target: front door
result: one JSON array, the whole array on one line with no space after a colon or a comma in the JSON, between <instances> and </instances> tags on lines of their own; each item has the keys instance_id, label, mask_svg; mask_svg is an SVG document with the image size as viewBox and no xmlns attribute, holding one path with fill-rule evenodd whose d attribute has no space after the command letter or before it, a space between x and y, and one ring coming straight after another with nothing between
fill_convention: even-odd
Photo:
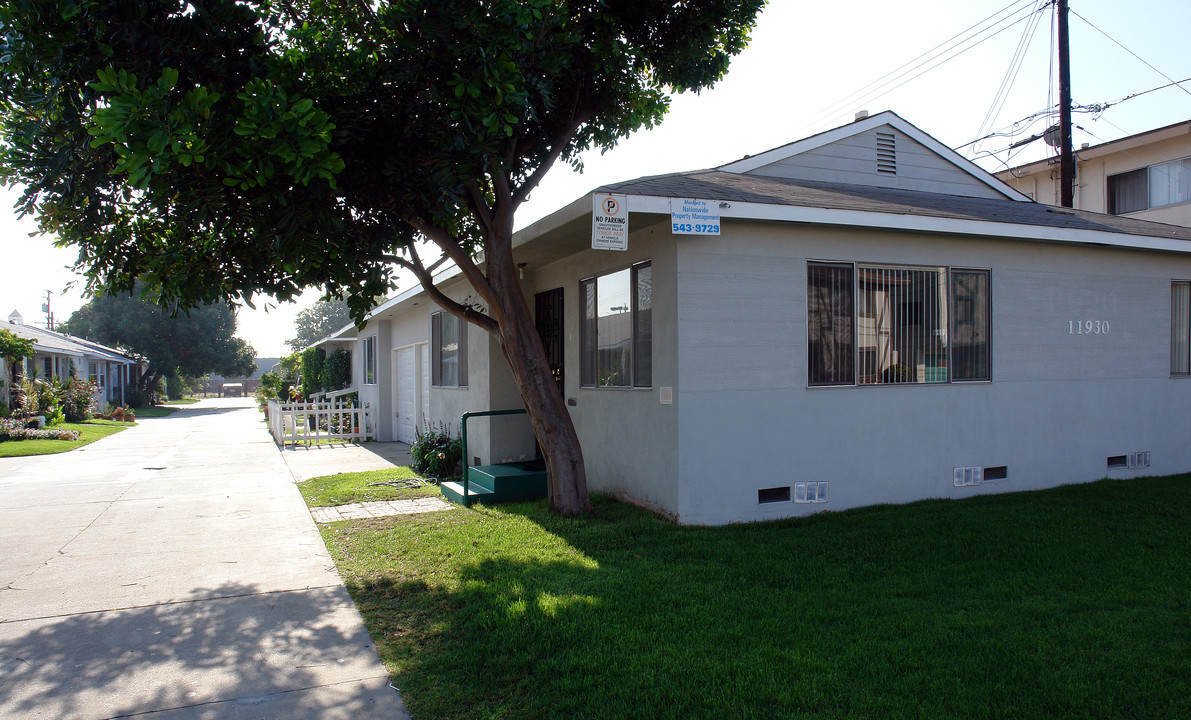
<instances>
[{"instance_id":1,"label":"front door","mask_svg":"<svg viewBox=\"0 0 1191 720\"><path fill-rule=\"evenodd\" d=\"M562 287L535 294L535 322L537 331L545 349L547 361L561 393L564 390L564 373L563 294Z\"/></svg>"}]
</instances>

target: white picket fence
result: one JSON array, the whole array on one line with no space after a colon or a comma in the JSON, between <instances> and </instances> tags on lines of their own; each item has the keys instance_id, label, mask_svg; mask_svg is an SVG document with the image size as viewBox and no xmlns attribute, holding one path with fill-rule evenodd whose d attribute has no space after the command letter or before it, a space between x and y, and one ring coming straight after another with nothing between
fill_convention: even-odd
<instances>
[{"instance_id":1,"label":"white picket fence","mask_svg":"<svg viewBox=\"0 0 1191 720\"><path fill-rule=\"evenodd\" d=\"M351 442L375 439L375 431L369 406L359 407L337 402L305 402L283 403L275 399L268 404L268 422L270 431L278 445L312 444L322 441L338 441Z\"/></svg>"}]
</instances>

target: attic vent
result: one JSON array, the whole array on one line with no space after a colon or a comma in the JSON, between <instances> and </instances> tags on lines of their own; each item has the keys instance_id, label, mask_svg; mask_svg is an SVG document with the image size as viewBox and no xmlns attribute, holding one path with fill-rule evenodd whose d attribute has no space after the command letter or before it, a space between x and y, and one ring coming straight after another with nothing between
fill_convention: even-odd
<instances>
[{"instance_id":1,"label":"attic vent","mask_svg":"<svg viewBox=\"0 0 1191 720\"><path fill-rule=\"evenodd\" d=\"M897 175L895 138L894 133L876 132L876 150L877 172L883 174Z\"/></svg>"}]
</instances>

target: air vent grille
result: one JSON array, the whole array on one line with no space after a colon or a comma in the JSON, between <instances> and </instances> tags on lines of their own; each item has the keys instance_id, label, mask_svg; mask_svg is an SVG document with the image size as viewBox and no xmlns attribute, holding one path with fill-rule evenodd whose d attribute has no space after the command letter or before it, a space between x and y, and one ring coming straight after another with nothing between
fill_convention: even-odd
<instances>
[{"instance_id":1,"label":"air vent grille","mask_svg":"<svg viewBox=\"0 0 1191 720\"><path fill-rule=\"evenodd\" d=\"M877 153L876 157L877 165L877 172L883 174L897 175L896 148L894 133L876 132L876 145Z\"/></svg>"}]
</instances>

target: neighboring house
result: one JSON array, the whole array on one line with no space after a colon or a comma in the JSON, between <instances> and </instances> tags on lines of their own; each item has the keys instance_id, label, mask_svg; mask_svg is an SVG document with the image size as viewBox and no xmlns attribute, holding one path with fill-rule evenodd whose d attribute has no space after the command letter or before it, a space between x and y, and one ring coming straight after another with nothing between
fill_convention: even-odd
<instances>
[{"instance_id":1,"label":"neighboring house","mask_svg":"<svg viewBox=\"0 0 1191 720\"><path fill-rule=\"evenodd\" d=\"M1085 146L1076 152L1076 186L1074 192L1074 208L1166 223L1191 226L1191 120L1165 127L1093 146ZM1051 158L1001 172L996 175L1017 190L1042 203L1060 205L1059 160Z\"/></svg>"},{"instance_id":2,"label":"neighboring house","mask_svg":"<svg viewBox=\"0 0 1191 720\"><path fill-rule=\"evenodd\" d=\"M235 387L235 395L249 396L256 392L262 375L273 370L281 358L253 358L258 368L251 377L226 377L212 373L204 378L202 393L211 393L222 396L224 392L224 385L230 383L239 385Z\"/></svg>"},{"instance_id":3,"label":"neighboring house","mask_svg":"<svg viewBox=\"0 0 1191 720\"><path fill-rule=\"evenodd\" d=\"M9 324L4 328L20 336L34 341L35 355L25 361L25 371L41 378L63 378L79 376L95 381L97 388L95 396L97 407L102 408L105 403L125 405L124 390L135 385L147 366L143 361L125 352L80 338L24 324L18 312L9 316Z\"/></svg>"},{"instance_id":4,"label":"neighboring house","mask_svg":"<svg viewBox=\"0 0 1191 720\"><path fill-rule=\"evenodd\" d=\"M1036 204L893 113L882 114L710 170L643 178L600 188L514 235L516 261L524 266L523 287L583 446L589 488L657 509L684 523L715 524L778 518L880 503L1042 488L1100 478L1183 472L1191 469L1191 446L1182 430L1191 423L1191 229ZM360 398L374 409L379 439L410 441L417 427L442 422L457 433L462 412L522 407L497 341L440 310L416 288L377 306L361 331L350 325L320 345L353 345ZM523 417L484 419L469 426L468 460L486 464L533 454L534 439ZM628 250L592 250L592 207L608 193L620 194L628 210ZM708 200L719 234L675 234L671 213L682 199ZM454 299L474 301L474 293L454 270L439 274L440 286Z\"/></svg>"}]
</instances>

